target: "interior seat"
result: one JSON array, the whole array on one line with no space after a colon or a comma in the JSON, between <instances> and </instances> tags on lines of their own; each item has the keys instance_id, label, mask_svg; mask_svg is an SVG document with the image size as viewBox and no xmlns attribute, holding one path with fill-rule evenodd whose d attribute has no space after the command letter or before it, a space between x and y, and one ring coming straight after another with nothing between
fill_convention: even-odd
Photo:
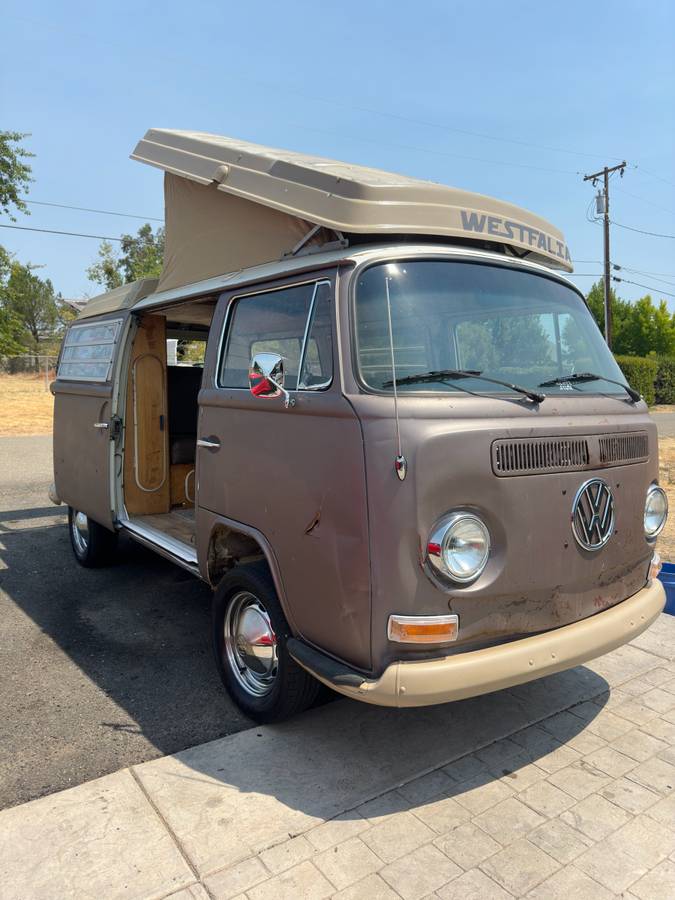
<instances>
[{"instance_id":1,"label":"interior seat","mask_svg":"<svg viewBox=\"0 0 675 900\"><path fill-rule=\"evenodd\" d=\"M170 458L171 464L195 464L198 412L198 395L201 385L203 371L202 367L176 366L168 366L167 371L167 387Z\"/></svg>"}]
</instances>

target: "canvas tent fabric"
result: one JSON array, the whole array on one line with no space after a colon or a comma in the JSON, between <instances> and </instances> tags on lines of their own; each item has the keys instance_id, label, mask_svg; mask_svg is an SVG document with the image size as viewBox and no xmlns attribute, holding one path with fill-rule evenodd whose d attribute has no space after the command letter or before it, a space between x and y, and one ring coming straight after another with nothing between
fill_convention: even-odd
<instances>
[{"instance_id":1,"label":"canvas tent fabric","mask_svg":"<svg viewBox=\"0 0 675 900\"><path fill-rule=\"evenodd\" d=\"M562 232L537 215L501 200L413 178L199 132L150 129L136 147L131 157L165 171L167 261L159 282L160 291L272 261L288 253L315 224L329 230L332 237L344 235L423 235L508 245L514 253L555 268L572 271L570 256Z\"/></svg>"},{"instance_id":2,"label":"canvas tent fabric","mask_svg":"<svg viewBox=\"0 0 675 900\"><path fill-rule=\"evenodd\" d=\"M277 259L290 250L311 230L312 224L292 215L237 196L222 194L215 183L203 184L168 172L165 176L165 239L164 264L157 290L161 291Z\"/></svg>"},{"instance_id":3,"label":"canvas tent fabric","mask_svg":"<svg viewBox=\"0 0 675 900\"><path fill-rule=\"evenodd\" d=\"M78 319L84 318L130 308L142 299L155 292L159 280L151 278L147 278L123 285L110 291L93 297L89 299L79 314Z\"/></svg>"}]
</instances>

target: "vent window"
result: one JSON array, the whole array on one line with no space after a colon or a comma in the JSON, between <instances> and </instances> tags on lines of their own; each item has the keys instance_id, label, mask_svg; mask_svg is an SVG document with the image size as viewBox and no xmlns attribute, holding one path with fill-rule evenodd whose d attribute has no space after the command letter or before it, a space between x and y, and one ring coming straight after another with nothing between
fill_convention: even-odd
<instances>
[{"instance_id":1,"label":"vent window","mask_svg":"<svg viewBox=\"0 0 675 900\"><path fill-rule=\"evenodd\" d=\"M61 353L57 376L58 379L94 382L104 382L109 380L113 358L122 320L121 319L88 324L71 326L66 336Z\"/></svg>"}]
</instances>

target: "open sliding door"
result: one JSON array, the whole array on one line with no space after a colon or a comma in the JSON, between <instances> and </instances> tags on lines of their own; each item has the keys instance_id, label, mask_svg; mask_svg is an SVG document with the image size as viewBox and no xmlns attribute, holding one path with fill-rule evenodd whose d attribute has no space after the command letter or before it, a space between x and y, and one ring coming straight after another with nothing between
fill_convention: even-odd
<instances>
[{"instance_id":1,"label":"open sliding door","mask_svg":"<svg viewBox=\"0 0 675 900\"><path fill-rule=\"evenodd\" d=\"M124 499L128 515L149 515L167 513L170 508L170 473L168 447L166 329L166 321L163 316L145 315L139 322L130 354L127 382L124 460Z\"/></svg>"},{"instance_id":2,"label":"open sliding door","mask_svg":"<svg viewBox=\"0 0 675 900\"><path fill-rule=\"evenodd\" d=\"M125 329L125 316L118 315L71 325L66 335L60 357L56 380L51 388L55 399L53 449L55 485L57 493L63 502L84 513L95 522L112 529L115 518L111 496L111 476L116 437L115 421L114 375Z\"/></svg>"}]
</instances>

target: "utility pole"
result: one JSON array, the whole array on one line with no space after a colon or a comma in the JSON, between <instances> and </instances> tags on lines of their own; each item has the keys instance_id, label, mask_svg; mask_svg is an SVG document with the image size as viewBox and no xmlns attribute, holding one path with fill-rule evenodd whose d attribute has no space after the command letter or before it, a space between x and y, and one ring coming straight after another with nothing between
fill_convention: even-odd
<instances>
[{"instance_id":1,"label":"utility pole","mask_svg":"<svg viewBox=\"0 0 675 900\"><path fill-rule=\"evenodd\" d=\"M605 167L598 172L584 176L584 181L591 181L595 187L599 178L603 179L602 205L604 242L604 268L603 266L605 337L606 343L611 350L612 343L612 315L610 297L610 285L611 281L610 270L609 194L609 174L619 170L622 178L627 164L624 160L622 163L613 167ZM599 194L597 199L599 200L601 195Z\"/></svg>"}]
</instances>

